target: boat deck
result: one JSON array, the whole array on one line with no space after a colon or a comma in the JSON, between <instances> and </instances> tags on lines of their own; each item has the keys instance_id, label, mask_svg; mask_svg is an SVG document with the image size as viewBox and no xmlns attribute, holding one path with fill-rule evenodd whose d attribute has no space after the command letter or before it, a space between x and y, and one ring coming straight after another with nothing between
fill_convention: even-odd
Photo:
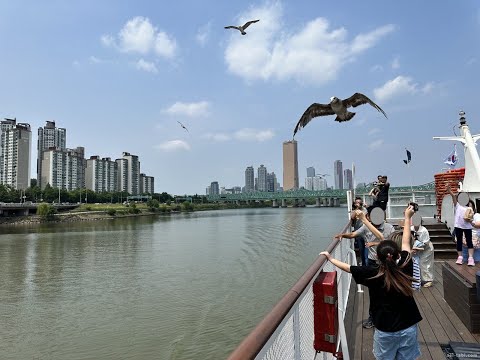
<instances>
[{"instance_id":1,"label":"boat deck","mask_svg":"<svg viewBox=\"0 0 480 360\"><path fill-rule=\"evenodd\" d=\"M443 261L435 261L434 285L429 288L423 288L414 295L423 319L419 324L419 334L420 346L422 354L421 359L447 359L441 346L454 342L480 344L480 334L471 333L447 303L444 298L442 270ZM349 303L355 306L348 306L348 311L345 318L347 337L349 341L350 359L360 359L364 360L375 359L372 352L373 346L373 337L374 329L362 329L362 321L368 318L369 302L368 289L362 286L364 293L356 292L356 284L352 281L353 287L350 293ZM475 270L480 270L478 263Z\"/></svg>"}]
</instances>

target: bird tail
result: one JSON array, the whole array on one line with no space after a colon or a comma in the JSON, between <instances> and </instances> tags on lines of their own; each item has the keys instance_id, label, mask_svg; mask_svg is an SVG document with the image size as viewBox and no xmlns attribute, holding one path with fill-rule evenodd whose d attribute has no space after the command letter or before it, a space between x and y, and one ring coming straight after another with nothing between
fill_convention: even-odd
<instances>
[{"instance_id":1,"label":"bird tail","mask_svg":"<svg viewBox=\"0 0 480 360\"><path fill-rule=\"evenodd\" d=\"M339 116L336 117L335 121L341 122L351 120L355 115L355 113L353 112L348 112L348 110L344 119L339 118Z\"/></svg>"}]
</instances>

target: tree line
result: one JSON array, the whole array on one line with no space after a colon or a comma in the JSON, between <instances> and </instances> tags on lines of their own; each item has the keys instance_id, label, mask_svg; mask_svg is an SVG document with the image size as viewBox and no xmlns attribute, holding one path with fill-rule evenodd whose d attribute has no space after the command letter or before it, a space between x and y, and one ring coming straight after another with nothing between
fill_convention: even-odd
<instances>
[{"instance_id":1,"label":"tree line","mask_svg":"<svg viewBox=\"0 0 480 360\"><path fill-rule=\"evenodd\" d=\"M119 203L125 202L130 194L127 192L105 192L97 193L91 190L85 189L78 189L70 191L63 189L54 188L48 183L43 190L38 186L36 180L32 179L30 187L24 190L15 190L11 185L0 184L0 202L13 203L32 202L39 203L43 202L50 203ZM142 194L151 196L161 203L169 203L176 200L174 197L166 192L151 194ZM204 200L196 194L192 199L192 201L201 203Z\"/></svg>"}]
</instances>

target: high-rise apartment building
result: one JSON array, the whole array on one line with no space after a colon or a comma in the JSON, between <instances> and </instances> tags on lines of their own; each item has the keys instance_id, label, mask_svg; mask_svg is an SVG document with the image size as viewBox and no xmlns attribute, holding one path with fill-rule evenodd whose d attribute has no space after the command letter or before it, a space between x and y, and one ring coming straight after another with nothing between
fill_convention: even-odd
<instances>
[{"instance_id":1,"label":"high-rise apartment building","mask_svg":"<svg viewBox=\"0 0 480 360\"><path fill-rule=\"evenodd\" d=\"M113 192L117 191L118 175L117 163L109 158L101 158L98 156L91 156L90 159L86 160L85 181L86 188L96 192Z\"/></svg>"},{"instance_id":2,"label":"high-rise apartment building","mask_svg":"<svg viewBox=\"0 0 480 360\"><path fill-rule=\"evenodd\" d=\"M314 177L315 175L315 168L313 167L309 167L306 169L307 173L307 177Z\"/></svg>"},{"instance_id":3,"label":"high-rise apartment building","mask_svg":"<svg viewBox=\"0 0 480 360\"><path fill-rule=\"evenodd\" d=\"M319 191L326 190L327 188L327 183L326 179L322 177L317 175L318 176L313 177L313 190L315 191Z\"/></svg>"},{"instance_id":4,"label":"high-rise apartment building","mask_svg":"<svg viewBox=\"0 0 480 360\"><path fill-rule=\"evenodd\" d=\"M212 181L210 187L210 195L218 195L220 194L219 183L216 181Z\"/></svg>"},{"instance_id":5,"label":"high-rise apartment building","mask_svg":"<svg viewBox=\"0 0 480 360\"><path fill-rule=\"evenodd\" d=\"M148 176L142 173L140 175L140 193L143 194L154 194L154 177L152 176Z\"/></svg>"},{"instance_id":6,"label":"high-rise apartment building","mask_svg":"<svg viewBox=\"0 0 480 360\"><path fill-rule=\"evenodd\" d=\"M340 160L336 160L334 163L334 175L335 189L343 189L343 168L342 161Z\"/></svg>"},{"instance_id":7,"label":"high-rise apartment building","mask_svg":"<svg viewBox=\"0 0 480 360\"><path fill-rule=\"evenodd\" d=\"M137 155L133 155L127 152L123 152L122 158L116 159L117 167L118 169L117 186L118 191L127 192L131 195L139 195L140 191L140 163L139 159Z\"/></svg>"},{"instance_id":8,"label":"high-rise apartment building","mask_svg":"<svg viewBox=\"0 0 480 360\"><path fill-rule=\"evenodd\" d=\"M43 127L38 128L37 153L37 185L44 189L46 184L42 184L42 167L43 151L48 149L55 148L62 150L66 150L66 128L57 128L55 125L55 121L46 121L46 125L42 128Z\"/></svg>"},{"instance_id":9,"label":"high-rise apartment building","mask_svg":"<svg viewBox=\"0 0 480 360\"><path fill-rule=\"evenodd\" d=\"M77 189L81 189L85 187L85 168L84 147L78 147L75 149L61 149L53 147L42 151L42 155L41 170L42 168L41 179L42 189L44 189L47 184L55 188L64 189L69 191Z\"/></svg>"},{"instance_id":10,"label":"high-rise apartment building","mask_svg":"<svg viewBox=\"0 0 480 360\"><path fill-rule=\"evenodd\" d=\"M267 178L266 176L267 184L266 191L270 192L274 192L278 191L276 174L273 172L271 173L267 173Z\"/></svg>"},{"instance_id":11,"label":"high-rise apartment building","mask_svg":"<svg viewBox=\"0 0 480 360\"><path fill-rule=\"evenodd\" d=\"M246 168L245 173L245 186L244 190L246 193L251 192L253 192L255 189L255 183L254 170L253 166L250 166Z\"/></svg>"},{"instance_id":12,"label":"high-rise apartment building","mask_svg":"<svg viewBox=\"0 0 480 360\"><path fill-rule=\"evenodd\" d=\"M283 190L295 190L299 188L298 163L297 142L294 140L283 142Z\"/></svg>"},{"instance_id":13,"label":"high-rise apartment building","mask_svg":"<svg viewBox=\"0 0 480 360\"><path fill-rule=\"evenodd\" d=\"M24 190L30 186L30 167L31 137L31 129L29 124L25 123L17 123L15 119L6 119L0 122L0 184L9 185L18 190Z\"/></svg>"},{"instance_id":14,"label":"high-rise apartment building","mask_svg":"<svg viewBox=\"0 0 480 360\"><path fill-rule=\"evenodd\" d=\"M344 189L348 190L352 190L353 188L353 181L352 170L348 169L345 169L344 172Z\"/></svg>"},{"instance_id":15,"label":"high-rise apartment building","mask_svg":"<svg viewBox=\"0 0 480 360\"><path fill-rule=\"evenodd\" d=\"M314 177L313 176L307 176L305 179L305 189L311 191L315 189L313 189L313 185Z\"/></svg>"},{"instance_id":16,"label":"high-rise apartment building","mask_svg":"<svg viewBox=\"0 0 480 360\"><path fill-rule=\"evenodd\" d=\"M264 192L267 191L267 171L266 167L262 164L257 170L257 180L258 178L257 186L257 190L260 191Z\"/></svg>"}]
</instances>

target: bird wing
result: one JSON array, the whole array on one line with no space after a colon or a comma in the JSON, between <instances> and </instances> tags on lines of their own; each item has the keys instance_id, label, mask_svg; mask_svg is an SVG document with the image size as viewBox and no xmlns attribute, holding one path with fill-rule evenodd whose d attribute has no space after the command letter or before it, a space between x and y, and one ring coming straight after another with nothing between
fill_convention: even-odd
<instances>
[{"instance_id":1,"label":"bird wing","mask_svg":"<svg viewBox=\"0 0 480 360\"><path fill-rule=\"evenodd\" d=\"M320 116L334 115L335 113L329 104L324 104L314 103L308 107L298 122L294 130L294 137L296 132L307 125L311 120L312 118Z\"/></svg>"},{"instance_id":2,"label":"bird wing","mask_svg":"<svg viewBox=\"0 0 480 360\"><path fill-rule=\"evenodd\" d=\"M260 20L251 20L253 21L249 21L245 23L242 27L244 30L253 23L255 23L259 21Z\"/></svg>"},{"instance_id":3,"label":"bird wing","mask_svg":"<svg viewBox=\"0 0 480 360\"><path fill-rule=\"evenodd\" d=\"M238 26L226 26L223 28L228 29L235 29L240 30Z\"/></svg>"},{"instance_id":4,"label":"bird wing","mask_svg":"<svg viewBox=\"0 0 480 360\"><path fill-rule=\"evenodd\" d=\"M387 118L387 116L385 112L379 106L366 96L363 94L359 93L355 93L355 94L348 98L342 101L345 107L356 107L360 105L367 104L367 103L374 107L375 108L380 112Z\"/></svg>"}]
</instances>

